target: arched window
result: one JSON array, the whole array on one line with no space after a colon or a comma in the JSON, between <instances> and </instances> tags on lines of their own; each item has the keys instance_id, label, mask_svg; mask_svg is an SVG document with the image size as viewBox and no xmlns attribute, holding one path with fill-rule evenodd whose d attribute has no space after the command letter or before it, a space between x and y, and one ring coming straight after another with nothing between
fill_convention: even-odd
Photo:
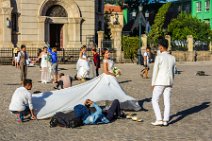
<instances>
[{"instance_id":1,"label":"arched window","mask_svg":"<svg viewBox=\"0 0 212 141\"><path fill-rule=\"evenodd\" d=\"M68 15L66 11L62 6L58 5L55 5L51 7L47 10L46 15L46 16L53 17L68 17Z\"/></svg>"}]
</instances>

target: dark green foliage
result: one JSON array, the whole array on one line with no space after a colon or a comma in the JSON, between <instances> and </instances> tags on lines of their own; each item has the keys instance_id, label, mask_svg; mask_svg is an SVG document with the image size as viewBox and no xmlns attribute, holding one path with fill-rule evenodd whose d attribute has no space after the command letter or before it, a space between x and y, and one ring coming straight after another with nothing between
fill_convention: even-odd
<instances>
[{"instance_id":1,"label":"dark green foliage","mask_svg":"<svg viewBox=\"0 0 212 141\"><path fill-rule=\"evenodd\" d=\"M194 39L194 40L198 40L208 42L209 40L209 36L212 40L212 30L211 30L209 25L202 21L196 18L191 16L190 14L182 13L180 14L179 14L177 18L172 20L170 24L168 26L168 32L171 33L172 39L173 40L185 40L187 37L187 35L192 35Z\"/></svg>"},{"instance_id":2,"label":"dark green foliage","mask_svg":"<svg viewBox=\"0 0 212 141\"><path fill-rule=\"evenodd\" d=\"M118 5L122 5L122 0L105 0L104 2L106 3Z\"/></svg>"},{"instance_id":3,"label":"dark green foliage","mask_svg":"<svg viewBox=\"0 0 212 141\"><path fill-rule=\"evenodd\" d=\"M122 46L124 53L124 58L129 59L131 59L132 63L133 61L136 56L138 48L139 39L140 38L136 37L123 36L122 41Z\"/></svg>"},{"instance_id":4,"label":"dark green foliage","mask_svg":"<svg viewBox=\"0 0 212 141\"><path fill-rule=\"evenodd\" d=\"M164 33L163 29L164 27L164 23L166 19L166 15L171 5L171 3L167 3L163 5L159 10L155 17L154 23L151 28L151 30L149 34L149 38L151 43L154 44L156 44L158 40L159 37L164 36Z\"/></svg>"},{"instance_id":5,"label":"dark green foliage","mask_svg":"<svg viewBox=\"0 0 212 141\"><path fill-rule=\"evenodd\" d=\"M111 39L111 34L110 23L110 19L111 13L107 12L105 12L104 17L105 22L104 27L104 39Z\"/></svg>"}]
</instances>

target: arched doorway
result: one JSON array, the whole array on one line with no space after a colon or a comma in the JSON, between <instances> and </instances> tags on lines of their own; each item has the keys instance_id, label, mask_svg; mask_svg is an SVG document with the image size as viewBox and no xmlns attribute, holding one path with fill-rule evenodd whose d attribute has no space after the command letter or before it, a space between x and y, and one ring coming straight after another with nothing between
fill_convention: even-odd
<instances>
[{"instance_id":1,"label":"arched doorway","mask_svg":"<svg viewBox=\"0 0 212 141\"><path fill-rule=\"evenodd\" d=\"M44 0L44 1L39 10L39 14L40 16L38 17L39 21L39 26L41 27L39 30L39 40L43 42L40 43L45 45L47 41L52 47L55 46L59 48L65 48L80 47L81 45L81 29L82 19L79 7L78 6L74 0L67 1L65 0L56 0L52 1L48 0Z\"/></svg>"},{"instance_id":2,"label":"arched doorway","mask_svg":"<svg viewBox=\"0 0 212 141\"><path fill-rule=\"evenodd\" d=\"M50 32L46 34L48 39L48 41L51 47L57 47L59 51L62 47L63 49L63 38L64 40L63 33L63 28L64 24L62 23L53 22L50 20L49 19L48 26L49 30L46 31ZM62 6L58 5L54 5L50 7L46 12L45 16L50 17L68 17L68 15L66 11Z\"/></svg>"}]
</instances>

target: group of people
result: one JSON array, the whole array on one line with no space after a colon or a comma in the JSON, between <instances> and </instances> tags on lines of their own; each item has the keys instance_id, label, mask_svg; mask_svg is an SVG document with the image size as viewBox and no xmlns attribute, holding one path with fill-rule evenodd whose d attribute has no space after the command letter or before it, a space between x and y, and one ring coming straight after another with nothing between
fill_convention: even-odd
<instances>
[{"instance_id":1,"label":"group of people","mask_svg":"<svg viewBox=\"0 0 212 141\"><path fill-rule=\"evenodd\" d=\"M175 61L175 57L173 56L167 51L168 47L168 41L165 39L159 39L159 47L160 54L157 55L155 59L152 78L152 84L153 89L152 98L152 104L156 119L155 122L150 123L156 126L167 126L169 121L170 115L170 98L171 96L174 77ZM36 119L36 115L34 113L32 102L32 95L28 92L32 87L32 80L23 78L23 87L18 88L14 93L12 97L9 109L12 113L16 114L18 121L23 121L26 117L30 115L31 119ZM85 108L84 112L80 112L80 116L82 117L84 124L96 124L100 122L107 123L111 122L113 119L123 115L120 109L120 105L118 100L114 101L110 109L106 114L103 114L102 110L96 103L89 99L87 99L83 105L89 107L94 106L97 111L93 113L89 113ZM86 48L84 45L81 49L78 62L77 63L77 78L82 79L88 75L89 67L88 59L86 55ZM110 57L110 50L106 49L102 51L104 59L103 60L103 73L107 75L116 76L113 72L114 64ZM94 57L96 54L97 59L94 63L96 67L96 75L99 76L98 70L100 66L100 62L99 55L97 54L95 49L92 50ZM164 116L162 117L158 102L161 95L163 95L164 99ZM53 62L55 63L54 68L56 71L57 67L57 58L52 57ZM48 55L42 52L41 57L47 57ZM56 54L54 50L52 52L49 48L49 52L52 54ZM65 76L62 73L60 77ZM46 53L46 47L44 51ZM44 64L44 68L46 67Z\"/></svg>"}]
</instances>

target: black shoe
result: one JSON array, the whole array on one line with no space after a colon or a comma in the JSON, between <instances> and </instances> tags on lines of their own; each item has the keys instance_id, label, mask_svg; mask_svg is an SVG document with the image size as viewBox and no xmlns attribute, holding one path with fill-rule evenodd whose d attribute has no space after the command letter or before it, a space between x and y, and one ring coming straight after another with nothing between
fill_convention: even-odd
<instances>
[{"instance_id":1,"label":"black shoe","mask_svg":"<svg viewBox=\"0 0 212 141\"><path fill-rule=\"evenodd\" d=\"M59 88L57 87L52 87L55 89L59 90Z\"/></svg>"},{"instance_id":2,"label":"black shoe","mask_svg":"<svg viewBox=\"0 0 212 141\"><path fill-rule=\"evenodd\" d=\"M122 119L126 118L126 114L123 112L122 111L118 117L118 119Z\"/></svg>"}]
</instances>

